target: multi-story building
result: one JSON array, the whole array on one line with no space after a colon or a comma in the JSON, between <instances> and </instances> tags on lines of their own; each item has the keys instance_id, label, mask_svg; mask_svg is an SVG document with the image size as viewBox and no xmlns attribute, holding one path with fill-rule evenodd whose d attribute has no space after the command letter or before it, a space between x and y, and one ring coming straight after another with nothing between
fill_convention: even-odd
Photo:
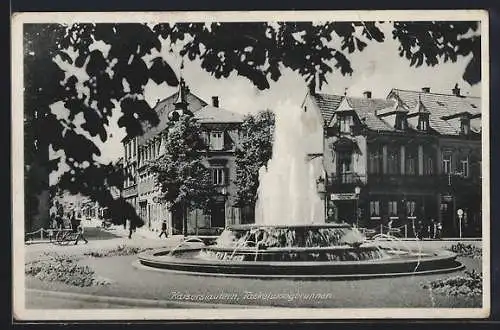
<instances>
[{"instance_id":1,"label":"multi-story building","mask_svg":"<svg viewBox=\"0 0 500 330\"><path fill-rule=\"evenodd\" d=\"M132 139L127 137L122 141L124 146L124 168L126 175L123 192L123 196L136 210L148 228L158 229L162 220L167 218L168 224L168 231L172 234L209 232L215 228L222 228L229 224L240 223L240 210L235 208L233 198L235 189L233 181L236 174L234 157L234 152L238 142L239 128L243 118L239 114L220 108L218 97L214 96L210 105L200 98L190 92L182 78L178 92L157 103L154 109L157 113L159 118L159 124L154 127L145 127L143 135ZM169 212L165 204L159 201L160 186L156 184L154 174L148 169L148 161L158 158L165 153L165 144L168 138L168 124L176 110L192 114L201 124L203 136L208 144L209 148L204 160L212 172L213 184L217 186L219 195L215 196L211 211L187 210L187 228L184 228L183 214L175 212Z\"/></svg>"},{"instance_id":2,"label":"multi-story building","mask_svg":"<svg viewBox=\"0 0 500 330\"><path fill-rule=\"evenodd\" d=\"M421 92L393 89L385 99L373 99L370 92L359 98L308 92L302 107L306 113L311 108L321 122L323 138L313 143L312 149L323 148L323 163L327 177L325 206L326 218L330 221L345 221L368 228L378 228L385 226L404 228L406 236L414 236L415 223L431 224L432 220L442 222L444 236L479 235L481 227L481 109L480 98L460 95L460 91L456 85L451 95L431 93L429 88L423 88Z\"/></svg>"}]
</instances>

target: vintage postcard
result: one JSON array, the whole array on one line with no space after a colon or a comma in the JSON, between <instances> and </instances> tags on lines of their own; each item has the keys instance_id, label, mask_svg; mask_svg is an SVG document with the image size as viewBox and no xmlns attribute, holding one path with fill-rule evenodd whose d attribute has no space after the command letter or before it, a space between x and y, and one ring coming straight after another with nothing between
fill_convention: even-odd
<instances>
[{"instance_id":1,"label":"vintage postcard","mask_svg":"<svg viewBox=\"0 0 500 330\"><path fill-rule=\"evenodd\" d=\"M12 58L13 307L16 320L195 320L256 319L485 318L490 314L489 72L487 11L450 10L446 11L356 11L52 13L17 13L12 16Z\"/></svg>"}]
</instances>

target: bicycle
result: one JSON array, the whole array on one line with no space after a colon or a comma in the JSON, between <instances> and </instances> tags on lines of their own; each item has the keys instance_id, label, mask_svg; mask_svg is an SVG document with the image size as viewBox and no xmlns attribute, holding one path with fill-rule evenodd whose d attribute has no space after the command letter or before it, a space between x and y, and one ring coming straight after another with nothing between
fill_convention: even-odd
<instances>
[{"instance_id":1,"label":"bicycle","mask_svg":"<svg viewBox=\"0 0 500 330\"><path fill-rule=\"evenodd\" d=\"M71 242L75 242L78 235L78 233L73 231L72 229L59 229L56 234L53 243L59 245L67 245Z\"/></svg>"}]
</instances>

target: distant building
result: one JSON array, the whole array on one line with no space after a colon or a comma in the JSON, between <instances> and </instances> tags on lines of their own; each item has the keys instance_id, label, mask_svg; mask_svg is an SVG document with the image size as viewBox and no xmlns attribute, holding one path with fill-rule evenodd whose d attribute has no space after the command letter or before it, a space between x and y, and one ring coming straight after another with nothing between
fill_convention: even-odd
<instances>
[{"instance_id":1,"label":"distant building","mask_svg":"<svg viewBox=\"0 0 500 330\"><path fill-rule=\"evenodd\" d=\"M329 221L346 221L367 228L400 228L408 236L413 236L420 226L430 226L432 220L442 222L444 236L473 236L481 234L481 105L480 98L460 95L460 90L456 86L451 94L432 93L427 87L419 91L393 89L385 99L373 99L368 91L362 98L315 93L308 93L302 106L305 112L312 112L322 124L321 139L317 137L312 140L312 149L322 148L324 168L327 174L325 213Z\"/></svg>"},{"instance_id":2,"label":"distant building","mask_svg":"<svg viewBox=\"0 0 500 330\"><path fill-rule=\"evenodd\" d=\"M219 195L214 197L215 201L211 211L206 214L200 210L189 210L186 231L190 233L208 233L217 228L222 228L227 225L241 222L239 209L234 207L233 197L235 188L233 183L236 173L235 169L234 154L238 141L239 127L243 119L242 115L220 108L218 97L214 96L210 105L200 98L190 92L182 78L178 92L157 103L154 109L159 117L159 124L154 127L146 127L143 135L132 139L128 137L123 139L124 153L123 165L126 176L122 196L135 208L147 227L155 230L159 228L162 220L167 219L169 224L168 229L171 234L183 234L183 223L182 215L169 212L165 203L161 203L158 199L160 188L155 182L154 174L150 172L147 164L149 160L155 159L165 153L165 143L168 138L167 126L174 110L191 113L202 125L203 134L209 146L209 152L205 159L207 167L211 168L213 184L218 187Z\"/></svg>"}]
</instances>

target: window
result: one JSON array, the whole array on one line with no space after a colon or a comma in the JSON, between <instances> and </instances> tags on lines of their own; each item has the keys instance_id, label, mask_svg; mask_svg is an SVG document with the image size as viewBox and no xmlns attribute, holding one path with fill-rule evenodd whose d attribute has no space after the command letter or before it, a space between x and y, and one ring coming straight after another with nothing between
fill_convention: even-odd
<instances>
[{"instance_id":1,"label":"window","mask_svg":"<svg viewBox=\"0 0 500 330\"><path fill-rule=\"evenodd\" d=\"M451 153L443 153L442 162L442 168L443 174L451 174L452 169L451 168L452 157Z\"/></svg>"},{"instance_id":2,"label":"window","mask_svg":"<svg viewBox=\"0 0 500 330\"><path fill-rule=\"evenodd\" d=\"M461 173L463 177L467 178L469 175L469 160L467 156L466 157L461 159Z\"/></svg>"},{"instance_id":3,"label":"window","mask_svg":"<svg viewBox=\"0 0 500 330\"><path fill-rule=\"evenodd\" d=\"M377 149L370 152L369 157L369 172L373 174L378 174L382 172L381 167L382 156L380 151L377 147Z\"/></svg>"},{"instance_id":4,"label":"window","mask_svg":"<svg viewBox=\"0 0 500 330\"><path fill-rule=\"evenodd\" d=\"M401 165L399 159L399 150L396 148L389 148L388 151L388 174L399 174L400 172L400 167Z\"/></svg>"},{"instance_id":5,"label":"window","mask_svg":"<svg viewBox=\"0 0 500 330\"><path fill-rule=\"evenodd\" d=\"M348 183L352 182L352 175L351 168L352 156L351 152L339 152L338 155L338 172L342 183Z\"/></svg>"},{"instance_id":6,"label":"window","mask_svg":"<svg viewBox=\"0 0 500 330\"><path fill-rule=\"evenodd\" d=\"M433 175L434 173L434 168L433 159L432 157L428 157L426 163L425 174L428 175Z\"/></svg>"},{"instance_id":7,"label":"window","mask_svg":"<svg viewBox=\"0 0 500 330\"><path fill-rule=\"evenodd\" d=\"M417 171L417 155L414 151L407 149L407 156L405 164L405 173L408 175L416 175Z\"/></svg>"},{"instance_id":8,"label":"window","mask_svg":"<svg viewBox=\"0 0 500 330\"><path fill-rule=\"evenodd\" d=\"M396 116L395 128L401 130L405 130L407 127L407 118L405 113L397 113Z\"/></svg>"},{"instance_id":9,"label":"window","mask_svg":"<svg viewBox=\"0 0 500 330\"><path fill-rule=\"evenodd\" d=\"M470 119L466 117L465 117L461 119L461 133L465 135L469 134L470 130Z\"/></svg>"},{"instance_id":10,"label":"window","mask_svg":"<svg viewBox=\"0 0 500 330\"><path fill-rule=\"evenodd\" d=\"M224 145L224 139L223 132L217 131L215 131L210 133L210 149L213 150L222 150Z\"/></svg>"},{"instance_id":11,"label":"window","mask_svg":"<svg viewBox=\"0 0 500 330\"><path fill-rule=\"evenodd\" d=\"M418 124L417 128L422 131L427 131L428 129L429 124L428 123L428 116L426 115L420 115L418 119Z\"/></svg>"},{"instance_id":12,"label":"window","mask_svg":"<svg viewBox=\"0 0 500 330\"><path fill-rule=\"evenodd\" d=\"M380 218L380 205L379 201L370 201L370 217L373 218Z\"/></svg>"},{"instance_id":13,"label":"window","mask_svg":"<svg viewBox=\"0 0 500 330\"><path fill-rule=\"evenodd\" d=\"M212 168L212 184L220 186L226 184L226 169L224 168Z\"/></svg>"},{"instance_id":14,"label":"window","mask_svg":"<svg viewBox=\"0 0 500 330\"><path fill-rule=\"evenodd\" d=\"M351 132L351 128L353 124L353 117L350 115L344 115L339 118L340 126L340 132L345 133L349 133Z\"/></svg>"},{"instance_id":15,"label":"window","mask_svg":"<svg viewBox=\"0 0 500 330\"><path fill-rule=\"evenodd\" d=\"M397 201L389 201L388 204L388 212L390 217L397 217Z\"/></svg>"},{"instance_id":16,"label":"window","mask_svg":"<svg viewBox=\"0 0 500 330\"><path fill-rule=\"evenodd\" d=\"M407 201L406 206L406 211L407 215L409 218L413 218L416 217L416 202L414 201Z\"/></svg>"}]
</instances>

